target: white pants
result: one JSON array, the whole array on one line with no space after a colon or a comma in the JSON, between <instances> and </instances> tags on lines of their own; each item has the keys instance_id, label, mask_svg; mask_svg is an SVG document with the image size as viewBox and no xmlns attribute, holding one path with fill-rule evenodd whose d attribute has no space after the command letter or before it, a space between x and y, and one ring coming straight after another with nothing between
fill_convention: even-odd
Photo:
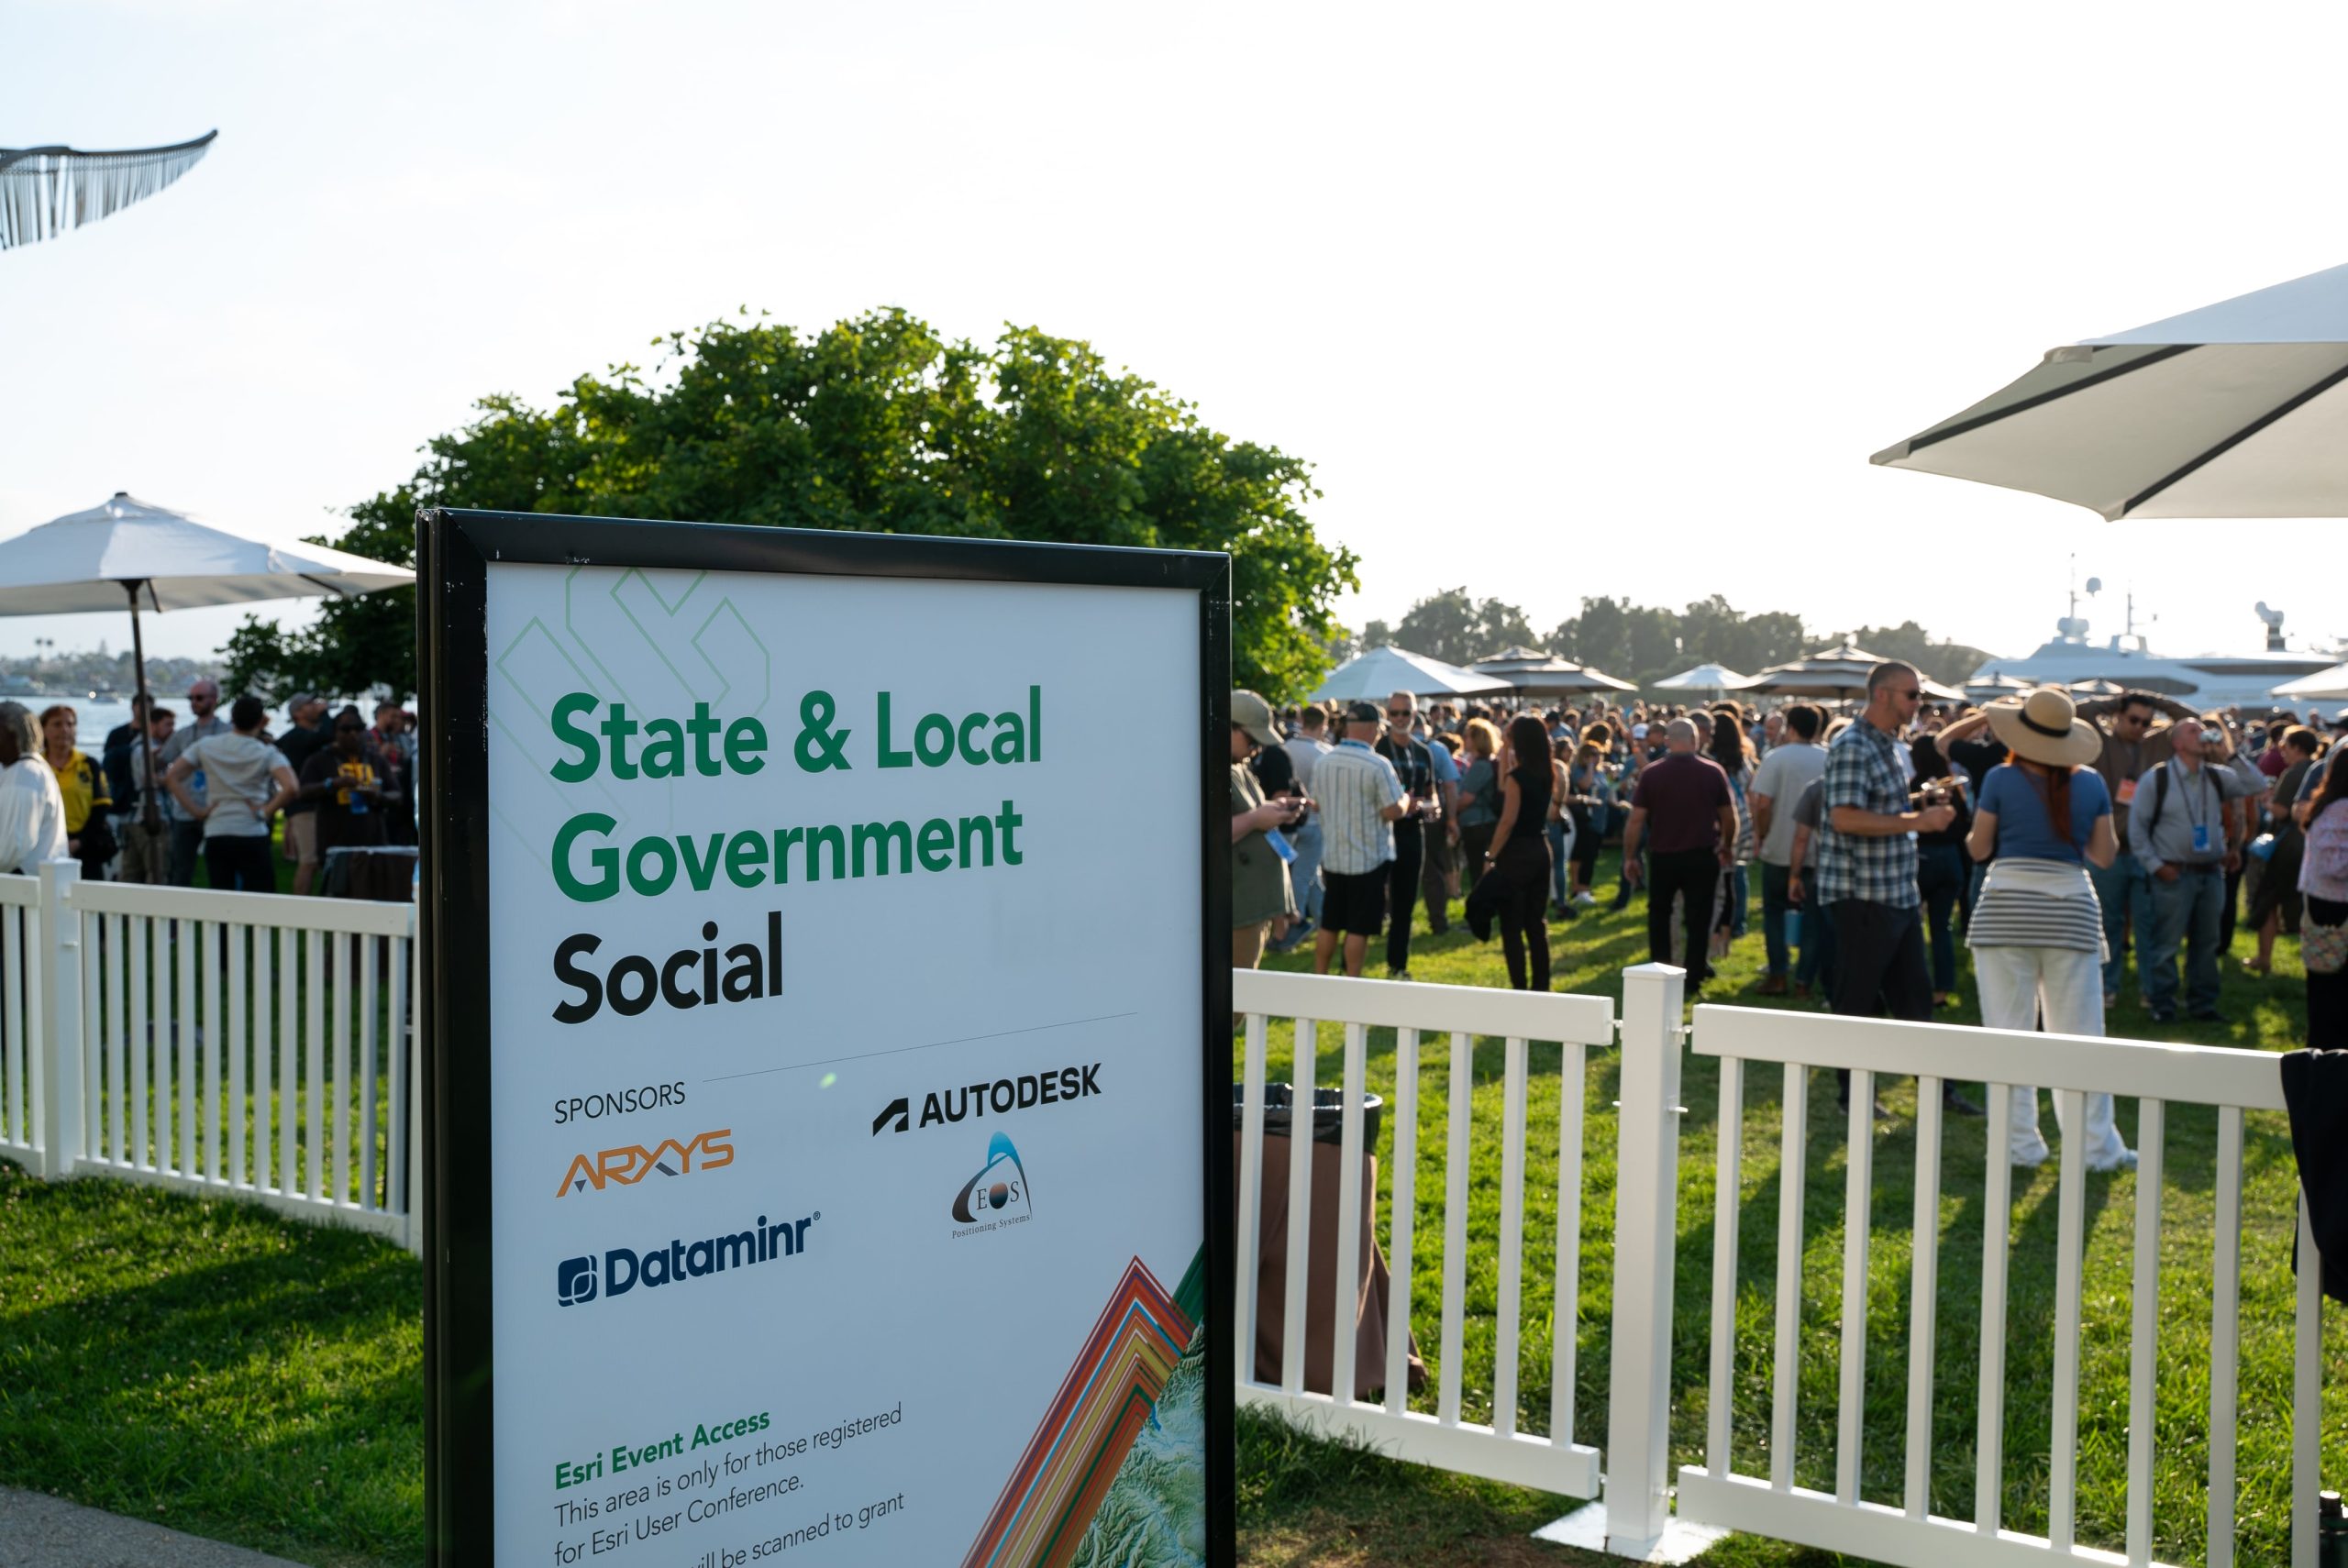
<instances>
[{"instance_id":1,"label":"white pants","mask_svg":"<svg viewBox=\"0 0 2348 1568\"><path fill-rule=\"evenodd\" d=\"M2104 1033L2101 961L2096 953L2070 949L1983 945L1971 949L1985 1026L2026 1032L2038 1027L2042 1017L2047 1032L2095 1036ZM2085 1097L2085 1128L2075 1132L2083 1138L2085 1164L2089 1170L2110 1170L2124 1161L2129 1152L2114 1123L2112 1095L2091 1092ZM2014 1085L2009 1132L2010 1159L2033 1165L2045 1160L2049 1149L2039 1130L2036 1087ZM2075 1130L2062 1123L2062 1098L2056 1097L2057 1125L2064 1138L2074 1137Z\"/></svg>"}]
</instances>

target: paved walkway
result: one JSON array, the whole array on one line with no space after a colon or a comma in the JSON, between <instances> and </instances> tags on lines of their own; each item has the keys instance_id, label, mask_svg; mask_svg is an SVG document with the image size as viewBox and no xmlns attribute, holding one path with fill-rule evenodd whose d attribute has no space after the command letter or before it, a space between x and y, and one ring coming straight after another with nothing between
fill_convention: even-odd
<instances>
[{"instance_id":1,"label":"paved walkway","mask_svg":"<svg viewBox=\"0 0 2348 1568\"><path fill-rule=\"evenodd\" d=\"M89 1508L41 1494L0 1487L0 1568L295 1568L284 1560L184 1534L155 1524Z\"/></svg>"}]
</instances>

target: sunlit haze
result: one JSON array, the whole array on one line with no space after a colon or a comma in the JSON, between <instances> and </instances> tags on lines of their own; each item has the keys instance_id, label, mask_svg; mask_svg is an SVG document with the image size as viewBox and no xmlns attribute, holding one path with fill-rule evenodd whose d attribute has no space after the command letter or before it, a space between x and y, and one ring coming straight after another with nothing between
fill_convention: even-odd
<instances>
[{"instance_id":1,"label":"sunlit haze","mask_svg":"<svg viewBox=\"0 0 2348 1568\"><path fill-rule=\"evenodd\" d=\"M2295 646L2348 635L2334 523L2108 523L2054 502L1867 465L1867 457L2021 374L2043 351L2348 260L2337 187L2339 10L2093 6L1412 8L501 4L144 6L24 2L11 7L0 145L148 146L221 131L208 158L172 189L96 225L0 256L10 337L0 393L0 535L128 491L229 527L290 542L413 470L418 446L502 390L544 403L575 375L652 357L651 338L748 306L804 328L893 304L955 335L988 338L1007 320L1080 338L1191 402L1216 429L1295 452L1317 466L1316 527L1361 556L1361 590L1339 613L1354 627L1455 584L1521 604L1544 634L1593 594L1794 612L1821 633L1912 618L1941 635L2017 655L2052 635L2072 557L2108 586L2089 614L2103 637L2131 586L2160 652L2254 652L2259 599L2286 609ZM0 653L127 640L119 616L0 621ZM150 651L206 653L243 614L212 610L150 620Z\"/></svg>"}]
</instances>

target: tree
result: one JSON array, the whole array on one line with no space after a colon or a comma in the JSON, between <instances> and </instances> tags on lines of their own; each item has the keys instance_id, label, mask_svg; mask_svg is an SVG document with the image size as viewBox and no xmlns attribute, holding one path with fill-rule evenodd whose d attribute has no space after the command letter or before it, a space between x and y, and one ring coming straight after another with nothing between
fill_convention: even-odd
<instances>
[{"instance_id":1,"label":"tree","mask_svg":"<svg viewBox=\"0 0 2348 1568\"><path fill-rule=\"evenodd\" d=\"M1337 596L1357 585L1354 554L1318 538L1303 509L1316 496L1308 464L1274 447L1232 439L1202 425L1192 407L1126 370L1113 371L1088 344L1014 326L988 347L943 338L910 314L889 309L839 323L814 336L750 317L670 335L653 374L626 364L576 381L545 411L508 395L483 400L475 423L432 441L411 480L353 508L353 528L335 544L388 559L413 560L412 511L425 505L1228 551L1233 555L1234 680L1277 701L1297 700L1324 675ZM328 606L314 633L285 635L249 620L231 648L279 680L339 668L397 683L413 666L412 634L389 635L409 596L389 594Z\"/></svg>"},{"instance_id":2,"label":"tree","mask_svg":"<svg viewBox=\"0 0 2348 1568\"><path fill-rule=\"evenodd\" d=\"M1864 649L1913 664L1930 679L1951 685L1960 685L1989 657L1985 651L1963 645L1935 640L1911 619L1896 627L1861 628L1852 634L1852 641Z\"/></svg>"},{"instance_id":3,"label":"tree","mask_svg":"<svg viewBox=\"0 0 2348 1568\"><path fill-rule=\"evenodd\" d=\"M1490 657L1508 646L1533 643L1536 640L1521 609L1494 599L1474 600L1461 588L1451 589L1416 602L1395 628L1392 641L1401 647L1460 666Z\"/></svg>"},{"instance_id":4,"label":"tree","mask_svg":"<svg viewBox=\"0 0 2348 1568\"><path fill-rule=\"evenodd\" d=\"M1358 651L1367 651L1377 647L1393 646L1396 640L1388 623L1382 620L1371 620L1366 625L1358 641Z\"/></svg>"}]
</instances>

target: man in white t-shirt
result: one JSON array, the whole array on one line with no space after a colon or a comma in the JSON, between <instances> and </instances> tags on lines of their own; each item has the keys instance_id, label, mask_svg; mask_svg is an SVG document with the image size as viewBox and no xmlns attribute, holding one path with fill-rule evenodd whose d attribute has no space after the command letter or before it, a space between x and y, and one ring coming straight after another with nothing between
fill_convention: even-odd
<instances>
[{"instance_id":1,"label":"man in white t-shirt","mask_svg":"<svg viewBox=\"0 0 2348 1568\"><path fill-rule=\"evenodd\" d=\"M40 862L70 858L62 795L54 775L40 754L39 729L29 710L15 701L0 701L0 872L34 873Z\"/></svg>"},{"instance_id":2,"label":"man in white t-shirt","mask_svg":"<svg viewBox=\"0 0 2348 1568\"><path fill-rule=\"evenodd\" d=\"M1783 739L1765 755L1746 790L1762 864L1763 918L1767 974L1756 988L1761 995L1783 995L1789 990L1790 954L1785 933L1786 915L1793 906L1789 893L1796 828L1792 808L1809 784L1823 776L1828 753L1815 743L1823 720L1820 710L1808 704L1796 704L1785 711Z\"/></svg>"}]
</instances>

